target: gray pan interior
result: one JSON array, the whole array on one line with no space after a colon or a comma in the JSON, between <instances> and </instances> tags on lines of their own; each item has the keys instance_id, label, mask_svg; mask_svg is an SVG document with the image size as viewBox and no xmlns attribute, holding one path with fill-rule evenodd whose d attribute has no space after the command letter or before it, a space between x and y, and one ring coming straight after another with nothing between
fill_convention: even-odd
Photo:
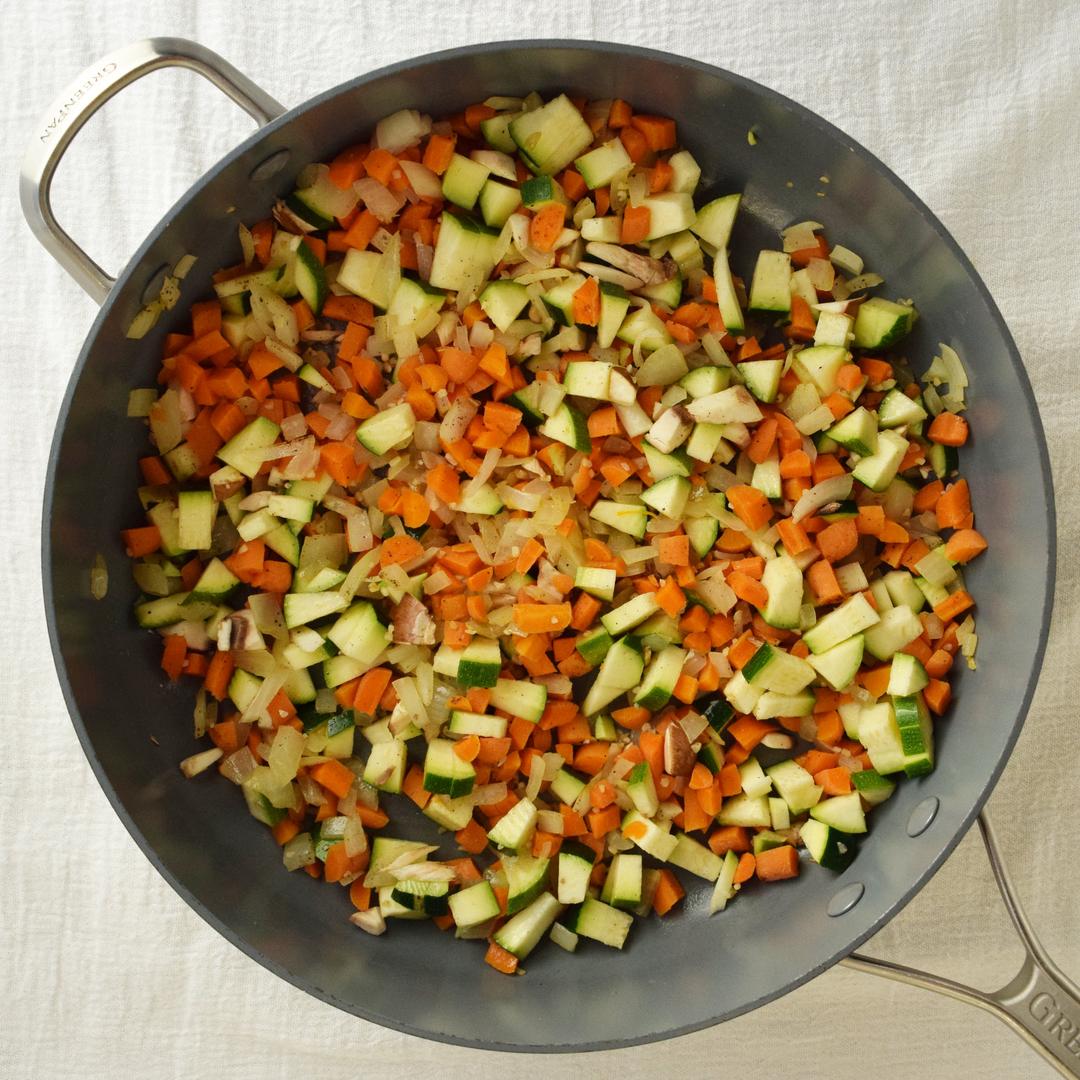
<instances>
[{"instance_id":1,"label":"gray pan interior","mask_svg":"<svg viewBox=\"0 0 1080 1080\"><path fill-rule=\"evenodd\" d=\"M380 1024L433 1039L504 1050L565 1051L621 1046L689 1032L751 1009L814 977L863 941L905 904L957 843L990 791L1014 744L1034 687L1048 628L1054 569L1054 515L1046 446L1030 387L1009 332L973 268L929 210L875 158L821 118L754 83L704 64L625 46L570 42L519 42L460 49L393 66L357 79L294 109L246 141L194 186L161 221L123 273L88 336L61 410L44 502L45 601L57 667L71 714L93 769L136 842L181 896L226 938L266 967L327 1002ZM269 832L248 816L237 791L211 773L192 783L182 779L176 761L192 752L192 685L162 686L157 638L135 629L129 610L135 596L117 530L138 523L135 458L146 450L144 427L124 418L128 390L152 383L162 336L183 320L183 303L142 342L128 342L123 332L160 267L191 251L199 260L184 286L185 301L207 292L211 270L236 259L236 222L261 219L301 166L364 136L379 117L405 106L445 114L491 94L565 89L594 98L622 96L644 110L678 117L681 140L703 165L703 194L746 192L733 242L736 272L749 274L748 252L776 244L776 230L809 216L887 276L886 295L916 298L923 316L905 351L923 366L940 340L952 344L969 363L974 439L962 461L991 551L969 575L979 601L979 672L961 676L954 713L938 725L940 759L931 777L903 783L894 798L872 815L872 832L851 868L838 877L810 865L796 883L751 888L721 916L705 918L708 889L693 887L682 914L636 926L623 953L589 943L575 957L548 945L529 958L527 978L507 980L482 964L482 944L457 942L430 925L397 925L376 941L349 925L346 893L285 872ZM112 587L102 603L88 597L87 571L96 552L106 555ZM252 180L255 167L282 149L291 155L282 172ZM858 883L862 898L843 915L827 914L834 897ZM934 821L919 836L909 836L909 822L927 810L927 800L940 800ZM395 800L392 814L404 832L430 827ZM830 176L827 199L815 197L823 174Z\"/></svg>"}]
</instances>

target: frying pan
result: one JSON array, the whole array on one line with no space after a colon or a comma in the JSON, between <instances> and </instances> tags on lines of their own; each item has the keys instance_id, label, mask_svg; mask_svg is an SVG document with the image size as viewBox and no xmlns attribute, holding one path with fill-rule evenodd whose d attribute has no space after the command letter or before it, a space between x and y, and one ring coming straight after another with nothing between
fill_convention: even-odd
<instances>
[{"instance_id":1,"label":"frying pan","mask_svg":"<svg viewBox=\"0 0 1080 1080\"><path fill-rule=\"evenodd\" d=\"M135 841L175 890L229 941L294 985L344 1010L405 1032L473 1047L538 1052L610 1048L675 1036L736 1016L785 993L840 961L970 1000L1004 1019L1066 1075L1080 1076L1080 993L1043 953L1016 903L985 819L980 821L999 885L1027 952L1023 969L995 995L852 953L917 893L974 821L1014 746L1033 692L1048 632L1054 577L1054 508L1048 457L1036 405L1019 356L999 312L968 260L926 206L871 154L820 118L770 90L706 64L629 46L569 41L497 43L442 52L364 75L287 112L220 57L189 41L154 38L115 52L80 75L45 117L24 162L21 193L27 221L49 251L100 306L62 403L46 485L43 522L44 592L53 653L66 701L91 767ZM737 254L776 244L777 229L813 217L887 276L888 295L915 297L923 317L904 349L920 365L945 341L968 360L973 440L962 461L991 551L969 573L979 602L979 670L959 676L954 713L938 724L939 762L931 776L905 782L873 815L872 833L849 869L837 876L814 867L783 887L755 887L716 918L705 917L708 888L691 888L682 914L637 926L624 953L591 946L575 956L543 947L528 959L528 976L510 981L481 964L477 949L427 926L396 927L377 941L358 933L346 918L346 894L283 872L271 837L244 812L230 784L182 779L176 762L192 752L190 693L162 686L153 637L135 628L130 611L135 595L117 533L138 519L132 464L144 448L144 429L124 416L129 388L152 384L162 336L178 326L187 302L209 291L212 270L235 260L236 222L262 219L306 162L323 159L368 132L379 118L404 106L444 115L493 93L522 94L534 89L630 99L641 110L677 117L681 138L702 165L704 196L740 189L746 194L732 246L738 273L749 273ZM55 221L48 198L53 171L78 129L108 98L145 73L168 65L189 68L208 79L255 117L260 129L197 182L162 219L115 281L88 258ZM140 306L157 293L164 270L188 252L198 257L179 304L140 342L124 334ZM112 583L103 601L89 596L88 570L97 552L104 555ZM434 835L431 822L395 805L402 833Z\"/></svg>"}]
</instances>

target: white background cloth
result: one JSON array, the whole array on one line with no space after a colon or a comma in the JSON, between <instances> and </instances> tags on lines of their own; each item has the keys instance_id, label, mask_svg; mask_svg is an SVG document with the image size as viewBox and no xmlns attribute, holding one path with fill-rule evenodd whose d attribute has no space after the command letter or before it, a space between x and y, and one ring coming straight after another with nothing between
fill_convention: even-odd
<instances>
[{"instance_id":1,"label":"white background cloth","mask_svg":"<svg viewBox=\"0 0 1080 1080\"><path fill-rule=\"evenodd\" d=\"M32 240L16 208L16 162L46 106L82 67L137 37L170 34L194 38L220 52L289 106L369 69L425 51L503 37L597 37L653 46L715 63L777 88L842 127L903 176L945 223L978 267L1014 333L1042 407L1056 475L1062 552L1055 621L1040 690L1012 760L990 804L1024 901L1048 948L1074 976L1080 976L1080 866L1075 815L1080 766L1076 751L1080 567L1074 554L1080 513L1077 392L1080 303L1076 283L1080 10L1069 2L836 3L524 2L273 3L232 0L228 3L1 0L0 255L4 339L0 423L3 552L0 562L0 981L0 1075L6 1078L401 1076L538 1077L773 1076L811 1078L1042 1078L1054 1074L993 1018L955 1003L838 968L751 1016L664 1044L576 1058L522 1058L445 1047L374 1027L303 995L226 944L175 896L136 849L93 780L65 712L49 656L39 585L39 511L44 472L58 402L94 313L93 305ZM104 265L117 270L168 204L248 130L248 121L193 75L155 74L111 104L77 143L56 187L61 219ZM970 835L935 879L869 946L873 952L992 987L1012 976L1019 959L976 838Z\"/></svg>"}]
</instances>

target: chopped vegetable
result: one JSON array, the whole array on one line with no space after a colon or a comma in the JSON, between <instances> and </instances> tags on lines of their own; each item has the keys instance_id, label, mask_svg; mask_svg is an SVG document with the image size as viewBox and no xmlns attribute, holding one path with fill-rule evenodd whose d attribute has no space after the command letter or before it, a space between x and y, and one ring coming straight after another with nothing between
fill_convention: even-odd
<instances>
[{"instance_id":1,"label":"chopped vegetable","mask_svg":"<svg viewBox=\"0 0 1080 1080\"><path fill-rule=\"evenodd\" d=\"M329 162L308 166L270 218L239 228L239 262L213 274L213 295L194 303L183 327L165 335L157 388L132 390L127 413L147 426L152 448L139 461L145 518L120 536L141 593L135 620L162 637L161 668L169 681L198 680L194 733L211 742L179 765L188 778L217 766L279 845L284 868L348 888L353 924L376 937L394 920L425 920L487 943L486 964L511 975L545 938L568 950L623 946L637 916L680 918L689 875L710 882L713 913L762 884L798 877L802 850L826 872L843 870L856 855L869 810L934 765L933 723L951 704L950 668L959 652L973 668L978 637L962 569L986 549L959 466L968 378L956 352L944 344L920 385L895 350L918 318L913 303L860 295L882 281L813 221L796 222L754 259L752 280L734 278L727 250L741 195L694 201L701 172L668 118L635 113L630 103L493 97L444 122L403 109ZM449 853L385 831L405 799L443 829ZM179 298L180 266L133 330L142 333ZM91 595L105 596L105 561L91 570Z\"/></svg>"}]
</instances>

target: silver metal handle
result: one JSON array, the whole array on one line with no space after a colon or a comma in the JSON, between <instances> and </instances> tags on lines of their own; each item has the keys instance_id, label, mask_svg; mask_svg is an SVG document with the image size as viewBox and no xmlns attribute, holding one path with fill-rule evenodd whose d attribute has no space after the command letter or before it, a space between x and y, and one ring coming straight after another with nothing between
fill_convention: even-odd
<instances>
[{"instance_id":1,"label":"silver metal handle","mask_svg":"<svg viewBox=\"0 0 1080 1080\"><path fill-rule=\"evenodd\" d=\"M903 965L859 954L852 954L841 962L854 969L923 988L975 1005L989 1012L1008 1025L1065 1077L1080 1078L1080 990L1048 957L1026 917L1002 859L990 821L984 812L978 818L979 828L1000 894L1026 953L1022 968L1009 983L995 992L985 992L955 981Z\"/></svg>"},{"instance_id":2,"label":"silver metal handle","mask_svg":"<svg viewBox=\"0 0 1080 1080\"><path fill-rule=\"evenodd\" d=\"M191 41L173 38L156 38L139 41L114 52L82 72L51 105L21 163L20 196L24 216L36 237L60 264L98 304L103 303L115 280L90 258L55 219L50 202L50 187L57 167L71 141L90 117L115 94L151 71L167 67L181 67L195 71L217 87L256 120L261 127L283 113L285 108L217 54Z\"/></svg>"}]
</instances>

